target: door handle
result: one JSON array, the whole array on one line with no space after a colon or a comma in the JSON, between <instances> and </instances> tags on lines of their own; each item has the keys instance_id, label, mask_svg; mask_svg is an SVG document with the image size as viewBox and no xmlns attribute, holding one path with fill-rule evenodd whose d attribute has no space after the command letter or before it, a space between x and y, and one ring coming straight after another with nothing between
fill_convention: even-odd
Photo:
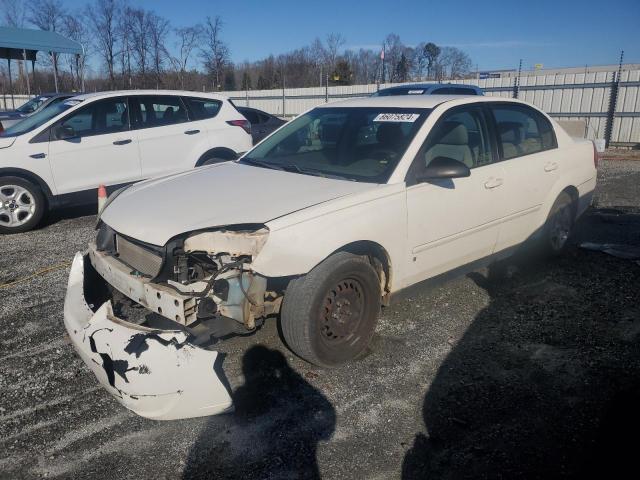
<instances>
[{"instance_id":1,"label":"door handle","mask_svg":"<svg viewBox=\"0 0 640 480\"><path fill-rule=\"evenodd\" d=\"M121 140L117 140L112 143L115 145L123 145L131 143L133 141L130 139L125 139Z\"/></svg>"},{"instance_id":2,"label":"door handle","mask_svg":"<svg viewBox=\"0 0 640 480\"><path fill-rule=\"evenodd\" d=\"M503 183L503 179L499 178L490 178L484 183L484 187L487 189L492 189L501 186Z\"/></svg>"},{"instance_id":3,"label":"door handle","mask_svg":"<svg viewBox=\"0 0 640 480\"><path fill-rule=\"evenodd\" d=\"M546 164L545 164L544 168L545 172L550 172L555 170L558 168L558 164L555 162L550 162Z\"/></svg>"},{"instance_id":4,"label":"door handle","mask_svg":"<svg viewBox=\"0 0 640 480\"><path fill-rule=\"evenodd\" d=\"M38 154L34 154L30 155L31 158L38 159L42 159L46 157L46 154L44 153L36 153Z\"/></svg>"},{"instance_id":5,"label":"door handle","mask_svg":"<svg viewBox=\"0 0 640 480\"><path fill-rule=\"evenodd\" d=\"M192 130L188 130L183 133L187 135L192 135L200 133L200 130L196 129Z\"/></svg>"}]
</instances>

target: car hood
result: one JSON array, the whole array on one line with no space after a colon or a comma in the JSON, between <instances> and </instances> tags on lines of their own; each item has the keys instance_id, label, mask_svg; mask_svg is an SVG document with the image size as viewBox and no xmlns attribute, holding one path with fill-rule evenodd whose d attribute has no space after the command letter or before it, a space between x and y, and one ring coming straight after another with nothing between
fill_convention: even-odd
<instances>
[{"instance_id":1,"label":"car hood","mask_svg":"<svg viewBox=\"0 0 640 480\"><path fill-rule=\"evenodd\" d=\"M0 135L0 149L7 148L11 146L15 142L16 138L17 137L1 137Z\"/></svg>"},{"instance_id":2,"label":"car hood","mask_svg":"<svg viewBox=\"0 0 640 480\"><path fill-rule=\"evenodd\" d=\"M377 187L373 184L324 178L240 164L234 161L199 168L178 174L142 182L127 189L115 198L102 213L101 220L119 233L150 244L161 246L174 237L182 233L219 226L245 224L262 224L279 217L329 200Z\"/></svg>"}]
</instances>

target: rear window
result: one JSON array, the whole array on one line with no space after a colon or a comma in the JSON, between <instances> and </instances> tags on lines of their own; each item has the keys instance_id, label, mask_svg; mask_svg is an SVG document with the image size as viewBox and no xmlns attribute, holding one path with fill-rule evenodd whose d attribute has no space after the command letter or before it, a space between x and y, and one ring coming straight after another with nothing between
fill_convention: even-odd
<instances>
[{"instance_id":1,"label":"rear window","mask_svg":"<svg viewBox=\"0 0 640 480\"><path fill-rule=\"evenodd\" d=\"M222 102L218 100L205 98L183 97L189 111L190 117L193 120L200 120L214 118L220 110Z\"/></svg>"}]
</instances>

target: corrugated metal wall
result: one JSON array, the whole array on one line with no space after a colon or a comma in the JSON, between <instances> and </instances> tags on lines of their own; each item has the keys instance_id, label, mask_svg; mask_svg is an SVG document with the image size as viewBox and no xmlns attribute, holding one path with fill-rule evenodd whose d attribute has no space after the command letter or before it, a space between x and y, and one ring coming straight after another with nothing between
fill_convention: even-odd
<instances>
[{"instance_id":1,"label":"corrugated metal wall","mask_svg":"<svg viewBox=\"0 0 640 480\"><path fill-rule=\"evenodd\" d=\"M575 120L582 121L586 126L586 136L591 139L604 137L608 109L615 72L588 72L586 73L524 75L520 77L519 99L532 103L558 120L570 121ZM332 101L353 97L362 97L376 91L377 85L366 85L304 88L293 89L240 91L221 92L231 98L239 105L248 105L281 116L290 116L299 114L327 100ZM621 74L616 112L614 118L611 141L619 143L640 143L640 70L623 70ZM487 95L512 98L514 88L514 77L456 81L458 83L475 84L484 89ZM398 84L388 84L381 87L393 86Z\"/></svg>"},{"instance_id":2,"label":"corrugated metal wall","mask_svg":"<svg viewBox=\"0 0 640 480\"><path fill-rule=\"evenodd\" d=\"M519 98L534 104L558 120L565 121L576 120L584 122L587 138L604 138L612 84L615 72L597 71L599 72L542 74L524 74L520 77ZM221 93L231 98L239 105L248 105L279 116L294 116L325 102L348 98L365 96L376 91L377 85L363 85L302 88L272 90L230 91ZM616 111L612 128L612 143L640 143L640 70L623 70L621 74ZM456 81L460 83L475 84L484 89L487 95L512 98L515 77L510 77ZM28 100L26 95L15 95L15 105L18 106ZM5 96L7 108L11 108L11 97ZM0 96L0 108L5 108L3 98ZM393 86L399 84L388 84L381 87Z\"/></svg>"}]
</instances>

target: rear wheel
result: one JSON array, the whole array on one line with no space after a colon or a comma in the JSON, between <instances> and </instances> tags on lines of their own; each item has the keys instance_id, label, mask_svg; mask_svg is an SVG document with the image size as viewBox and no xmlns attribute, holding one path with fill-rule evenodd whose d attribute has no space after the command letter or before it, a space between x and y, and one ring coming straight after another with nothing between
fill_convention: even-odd
<instances>
[{"instance_id":1,"label":"rear wheel","mask_svg":"<svg viewBox=\"0 0 640 480\"><path fill-rule=\"evenodd\" d=\"M552 256L556 256L562 254L566 249L573 228L575 216L575 207L572 197L566 192L562 192L555 201L551 209L545 225L542 240L542 247L545 253Z\"/></svg>"},{"instance_id":2,"label":"rear wheel","mask_svg":"<svg viewBox=\"0 0 640 480\"><path fill-rule=\"evenodd\" d=\"M196 166L203 166L208 165L225 162L236 159L237 155L230 151L214 151L205 154L198 162Z\"/></svg>"},{"instance_id":3,"label":"rear wheel","mask_svg":"<svg viewBox=\"0 0 640 480\"><path fill-rule=\"evenodd\" d=\"M314 364L326 367L337 366L355 358L363 352L368 345L374 333L380 309L381 294L379 277L369 262L363 257L344 252L339 252L329 257L306 275L291 281L285 293L280 318L282 333L287 344L297 355Z\"/></svg>"},{"instance_id":4,"label":"rear wheel","mask_svg":"<svg viewBox=\"0 0 640 480\"><path fill-rule=\"evenodd\" d=\"M44 196L39 188L27 180L17 177L2 177L0 180L0 233L18 233L28 231L34 228L40 221L45 211L45 201Z\"/></svg>"}]
</instances>

